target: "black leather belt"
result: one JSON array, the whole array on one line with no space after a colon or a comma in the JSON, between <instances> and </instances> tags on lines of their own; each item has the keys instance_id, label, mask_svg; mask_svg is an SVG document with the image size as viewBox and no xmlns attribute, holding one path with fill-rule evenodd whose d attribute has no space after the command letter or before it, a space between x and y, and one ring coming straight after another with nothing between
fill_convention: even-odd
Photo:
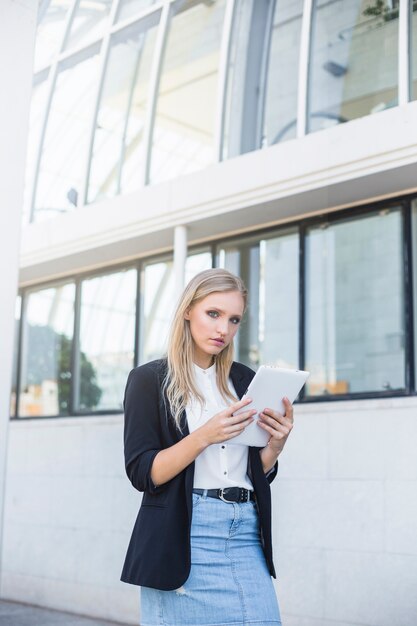
<instances>
[{"instance_id":1,"label":"black leather belt","mask_svg":"<svg viewBox=\"0 0 417 626\"><path fill-rule=\"evenodd\" d=\"M254 491L248 490L243 488L235 487L228 487L230 488L211 489L207 490L199 489L193 489L193 493L202 495L206 492L207 497L212 497L220 499L226 502L233 502L244 503L250 501L255 501L255 495Z\"/></svg>"}]
</instances>

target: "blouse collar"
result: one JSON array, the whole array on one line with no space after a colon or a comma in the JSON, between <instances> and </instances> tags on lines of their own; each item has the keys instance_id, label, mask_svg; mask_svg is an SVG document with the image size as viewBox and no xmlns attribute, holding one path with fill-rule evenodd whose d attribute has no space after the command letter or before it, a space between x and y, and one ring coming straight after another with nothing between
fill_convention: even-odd
<instances>
[{"instance_id":1,"label":"blouse collar","mask_svg":"<svg viewBox=\"0 0 417 626\"><path fill-rule=\"evenodd\" d=\"M196 375L202 378L207 376L211 377L215 377L216 373L216 363L214 362L209 368L205 369L201 368L197 365L194 362L193 364Z\"/></svg>"}]
</instances>

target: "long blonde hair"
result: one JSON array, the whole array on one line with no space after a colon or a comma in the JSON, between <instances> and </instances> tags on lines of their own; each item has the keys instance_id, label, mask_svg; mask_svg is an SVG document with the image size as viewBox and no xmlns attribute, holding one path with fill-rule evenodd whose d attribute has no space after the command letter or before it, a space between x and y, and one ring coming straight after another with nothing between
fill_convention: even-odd
<instances>
[{"instance_id":1,"label":"long blonde hair","mask_svg":"<svg viewBox=\"0 0 417 626\"><path fill-rule=\"evenodd\" d=\"M191 279L185 288L179 300L172 322L168 339L167 356L167 369L163 387L168 399L172 415L178 429L181 430L181 415L193 395L203 407L204 401L202 394L198 391L195 379L193 363L194 345L189 323L184 316L187 309L213 292L240 291L244 302L244 312L247 306L247 290L241 278L222 268L215 268L200 272ZM222 396L226 400L237 400L230 391L227 382L234 355L233 341L232 341L215 357L217 385Z\"/></svg>"}]
</instances>

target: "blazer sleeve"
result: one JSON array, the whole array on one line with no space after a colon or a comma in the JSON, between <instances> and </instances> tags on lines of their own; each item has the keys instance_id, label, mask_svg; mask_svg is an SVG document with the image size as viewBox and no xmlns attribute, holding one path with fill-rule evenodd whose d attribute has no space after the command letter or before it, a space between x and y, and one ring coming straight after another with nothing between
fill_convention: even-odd
<instances>
[{"instance_id":1,"label":"blazer sleeve","mask_svg":"<svg viewBox=\"0 0 417 626\"><path fill-rule=\"evenodd\" d=\"M153 494L163 491L167 483L156 487L151 479L151 470L153 461L158 452L162 449L160 419L158 405L160 383L156 372L146 364L131 371L127 380L124 398L124 452L126 473L134 487L141 492L146 491Z\"/></svg>"},{"instance_id":2,"label":"blazer sleeve","mask_svg":"<svg viewBox=\"0 0 417 626\"><path fill-rule=\"evenodd\" d=\"M266 477L270 485L272 482L276 477L278 472L278 460L277 460L273 467L266 473Z\"/></svg>"}]
</instances>

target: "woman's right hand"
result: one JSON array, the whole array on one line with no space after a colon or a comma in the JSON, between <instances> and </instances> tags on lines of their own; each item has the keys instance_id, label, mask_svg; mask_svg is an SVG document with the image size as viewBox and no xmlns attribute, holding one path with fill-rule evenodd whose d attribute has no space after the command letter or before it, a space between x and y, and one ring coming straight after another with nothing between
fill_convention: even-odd
<instances>
[{"instance_id":1,"label":"woman's right hand","mask_svg":"<svg viewBox=\"0 0 417 626\"><path fill-rule=\"evenodd\" d=\"M254 420L254 416L258 411L255 409L249 409L235 416L231 415L236 411L249 404L253 400L250 398L245 398L237 402L231 404L225 409L216 414L211 418L202 426L195 431L204 440L207 445L224 442L234 437L242 432Z\"/></svg>"}]
</instances>

